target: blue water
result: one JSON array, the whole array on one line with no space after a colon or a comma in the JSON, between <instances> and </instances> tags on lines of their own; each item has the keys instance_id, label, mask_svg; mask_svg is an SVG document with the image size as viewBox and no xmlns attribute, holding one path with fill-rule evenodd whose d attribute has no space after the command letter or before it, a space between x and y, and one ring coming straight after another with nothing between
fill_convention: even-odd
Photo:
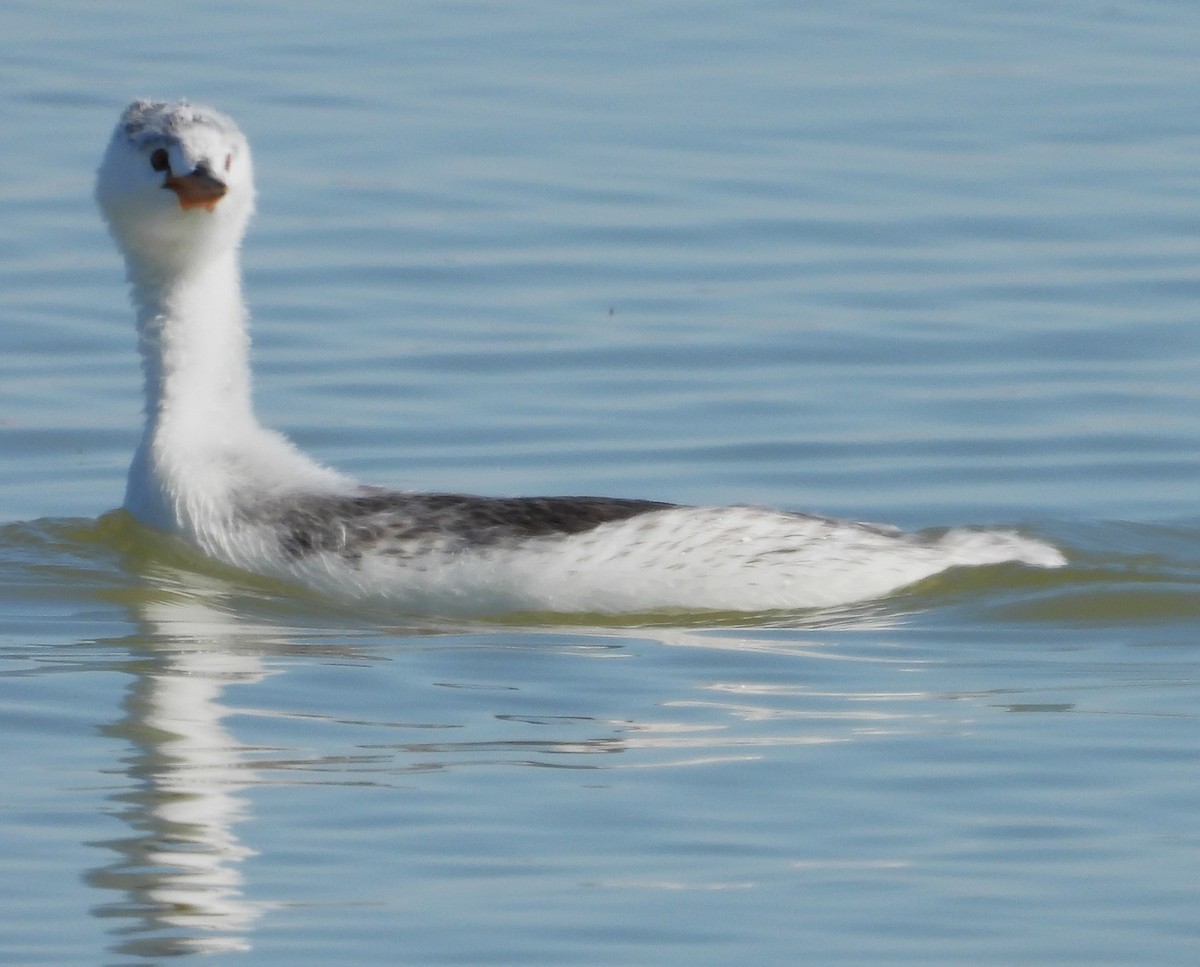
<instances>
[{"instance_id":1,"label":"blue water","mask_svg":"<svg viewBox=\"0 0 1200 967\"><path fill-rule=\"evenodd\" d=\"M1200 945L1200 804L1196 791L1200 705L1200 327L1200 127L1200 10L1183 3L866 2L828 6L782 2L289 4L15 2L0 42L0 605L0 961L6 965L396 965L1188 964ZM1072 564L1051 574L1004 568L946 576L852 611L748 616L534 617L461 625L339 605L176 558L114 515L140 422L139 379L121 267L90 201L92 173L119 110L136 95L209 101L237 118L255 149L260 209L244 252L262 417L323 459L377 484L501 494L598 493L689 502L770 504L914 526L1013 525L1063 546Z\"/></svg>"}]
</instances>

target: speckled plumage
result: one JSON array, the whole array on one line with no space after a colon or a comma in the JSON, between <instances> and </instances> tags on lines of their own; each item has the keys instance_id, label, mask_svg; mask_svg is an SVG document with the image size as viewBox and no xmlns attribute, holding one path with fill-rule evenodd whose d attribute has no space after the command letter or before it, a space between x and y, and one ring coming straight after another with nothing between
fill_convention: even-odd
<instances>
[{"instance_id":1,"label":"speckled plumage","mask_svg":"<svg viewBox=\"0 0 1200 967\"><path fill-rule=\"evenodd\" d=\"M530 539L579 534L606 523L672 507L662 502L591 497L490 498L464 494L387 492L379 490L353 495L314 495L295 498L259 511L279 534L281 552L293 559L317 552L334 552L351 563L373 553L411 559L422 548L437 547L443 554L498 546L515 547Z\"/></svg>"}]
</instances>

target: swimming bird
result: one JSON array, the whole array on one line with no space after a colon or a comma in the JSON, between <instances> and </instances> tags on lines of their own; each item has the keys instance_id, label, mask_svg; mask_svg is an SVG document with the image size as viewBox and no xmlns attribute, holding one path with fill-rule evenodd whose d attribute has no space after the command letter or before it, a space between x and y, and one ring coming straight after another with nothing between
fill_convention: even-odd
<instances>
[{"instance_id":1,"label":"swimming bird","mask_svg":"<svg viewBox=\"0 0 1200 967\"><path fill-rule=\"evenodd\" d=\"M1004 530L951 529L939 534L907 533L888 527L752 506L687 506L657 501L576 496L519 498L410 492L363 485L308 457L280 434L259 424L252 406L246 311L241 292L239 250L255 199L251 151L235 121L215 109L191 103L138 100L121 114L98 171L95 197L125 262L135 310L145 389L145 427L129 469L124 508L142 524L176 536L213 559L243 570L283 579L343 598L380 600L406 611L460 615L525 611L630 613L672 609L754 611L835 606L882 596L949 568L1015 562L1048 568L1065 563L1060 551L1039 540Z\"/></svg>"}]
</instances>

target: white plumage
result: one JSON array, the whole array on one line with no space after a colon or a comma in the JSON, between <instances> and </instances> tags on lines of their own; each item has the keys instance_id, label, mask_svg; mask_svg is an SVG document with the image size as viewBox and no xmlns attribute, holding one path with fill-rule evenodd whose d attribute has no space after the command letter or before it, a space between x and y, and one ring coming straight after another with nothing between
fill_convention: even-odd
<instances>
[{"instance_id":1,"label":"white plumage","mask_svg":"<svg viewBox=\"0 0 1200 967\"><path fill-rule=\"evenodd\" d=\"M522 610L626 612L676 608L750 611L831 606L877 597L952 567L1017 562L1048 568L1065 563L1059 551L1040 541L1005 531L952 530L936 537L808 515L748 507L697 507L602 498L499 498L386 491L361 485L305 456L282 436L259 425L252 408L246 320L237 254L255 200L247 141L231 119L213 109L187 104L138 101L122 113L99 171L95 195L126 261L136 311L146 393L146 426L129 471L125 508L142 523L181 537L211 557L239 568L295 581L341 597L385 599L406 610L464 615Z\"/></svg>"}]
</instances>

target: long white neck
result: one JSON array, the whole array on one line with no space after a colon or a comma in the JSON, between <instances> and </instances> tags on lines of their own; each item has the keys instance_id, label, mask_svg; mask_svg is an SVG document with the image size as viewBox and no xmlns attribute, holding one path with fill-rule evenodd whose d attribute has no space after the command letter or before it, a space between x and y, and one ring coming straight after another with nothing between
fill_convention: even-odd
<instances>
[{"instance_id":1,"label":"long white neck","mask_svg":"<svg viewBox=\"0 0 1200 967\"><path fill-rule=\"evenodd\" d=\"M241 296L237 252L233 250L217 254L182 273L164 274L144 265L130 267L145 385L146 425L129 473L125 507L151 526L188 533L198 540L249 504L288 492L346 486L345 479L298 452L282 436L260 426L253 412L246 311Z\"/></svg>"},{"instance_id":2,"label":"long white neck","mask_svg":"<svg viewBox=\"0 0 1200 967\"><path fill-rule=\"evenodd\" d=\"M145 391L145 428L130 469L124 505L145 522L168 529L189 529L188 522L200 509L195 495L218 489L205 483L208 469L221 462L220 450L260 433L252 410L246 311L242 301L236 249L196 263L184 271L162 272L147 261L129 260L129 276L136 313ZM210 492L206 505L223 499L223 495Z\"/></svg>"},{"instance_id":3,"label":"long white neck","mask_svg":"<svg viewBox=\"0 0 1200 967\"><path fill-rule=\"evenodd\" d=\"M149 274L131 277L145 384L146 432L149 437L163 432L184 433L197 441L257 426L252 407L246 311L242 299L236 251L228 251L188 272L165 278Z\"/></svg>"}]
</instances>

